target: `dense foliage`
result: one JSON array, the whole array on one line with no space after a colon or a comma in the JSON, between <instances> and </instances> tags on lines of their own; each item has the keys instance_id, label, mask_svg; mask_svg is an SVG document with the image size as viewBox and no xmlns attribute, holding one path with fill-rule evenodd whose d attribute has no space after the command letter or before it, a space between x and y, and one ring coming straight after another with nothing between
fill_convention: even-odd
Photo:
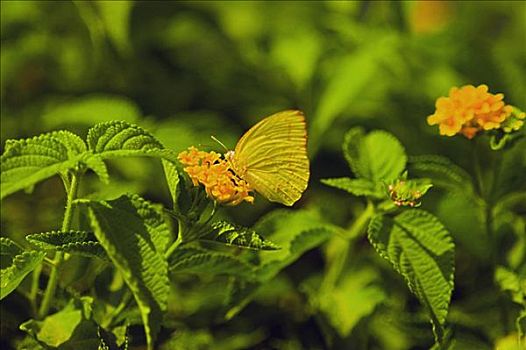
<instances>
[{"instance_id":1,"label":"dense foliage","mask_svg":"<svg viewBox=\"0 0 526 350\"><path fill-rule=\"evenodd\" d=\"M409 2L329 1L325 2L1 1L1 181L0 293L1 349L493 349L514 350L526 347L526 143L523 111L526 107L526 4L522 2ZM301 109L307 118L310 182L300 201L288 208L247 192L222 201L185 169L189 146L222 153L226 152L209 137L214 136L232 150L243 132L265 116L286 109Z\"/></svg>"}]
</instances>

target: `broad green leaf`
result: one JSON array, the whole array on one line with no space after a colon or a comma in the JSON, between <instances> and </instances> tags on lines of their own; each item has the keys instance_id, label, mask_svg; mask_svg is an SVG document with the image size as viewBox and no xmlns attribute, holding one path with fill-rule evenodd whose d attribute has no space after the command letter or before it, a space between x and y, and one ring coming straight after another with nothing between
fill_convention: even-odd
<instances>
[{"instance_id":1,"label":"broad green leaf","mask_svg":"<svg viewBox=\"0 0 526 350\"><path fill-rule=\"evenodd\" d=\"M262 266L260 269L266 273L259 276L263 280L271 278L279 272L280 270L296 260L305 252L318 246L336 232L336 228L324 222L318 213L312 211L302 210L297 211L283 210L275 210L258 221L253 229L269 238L282 249L275 251L260 251L260 257Z\"/></svg>"},{"instance_id":2,"label":"broad green leaf","mask_svg":"<svg viewBox=\"0 0 526 350\"><path fill-rule=\"evenodd\" d=\"M273 61L282 67L285 73L289 75L291 79L299 89L303 88L307 82L311 79L313 73L318 59L322 51L321 41L318 33L314 31L308 30L308 27L298 26L286 35L275 36L271 48L271 54ZM298 51L303 54L297 55Z\"/></svg>"},{"instance_id":3,"label":"broad green leaf","mask_svg":"<svg viewBox=\"0 0 526 350\"><path fill-rule=\"evenodd\" d=\"M57 139L65 145L67 150L70 157L72 157L76 155L81 154L87 151L87 147L85 142L77 135L71 132L64 130L55 131L50 134Z\"/></svg>"},{"instance_id":4,"label":"broad green leaf","mask_svg":"<svg viewBox=\"0 0 526 350\"><path fill-rule=\"evenodd\" d=\"M121 121L112 121L98 124L90 129L87 137L88 149L97 154L103 159L122 157L141 156L163 158L174 162L178 162L176 153L168 149L164 149L163 145L152 135L141 127Z\"/></svg>"},{"instance_id":5,"label":"broad green leaf","mask_svg":"<svg viewBox=\"0 0 526 350\"><path fill-rule=\"evenodd\" d=\"M306 252L319 246L333 235L335 232L327 227L321 227L303 231L296 235L294 237L290 242L288 251L286 254L274 259L268 255L263 261L265 261L257 271L258 278L263 281L269 281L279 273L283 269L297 260Z\"/></svg>"},{"instance_id":6,"label":"broad green leaf","mask_svg":"<svg viewBox=\"0 0 526 350\"><path fill-rule=\"evenodd\" d=\"M177 332L173 332L171 336L166 342L162 344L159 350L172 350L176 349L187 350L200 350L204 349L225 350L237 350L254 349L265 340L266 336L264 332L260 329L226 334L214 333L209 329L186 329L182 325Z\"/></svg>"},{"instance_id":7,"label":"broad green leaf","mask_svg":"<svg viewBox=\"0 0 526 350\"><path fill-rule=\"evenodd\" d=\"M237 279L231 283L227 305L228 310L225 318L230 319L238 313L249 303L251 299L262 284L270 282L282 270L297 260L306 252L320 245L328 239L334 232L326 228L319 228L304 231L296 235L289 245L289 250L278 258L274 259L269 258L263 259L264 263L256 269L255 273L257 281L241 281ZM277 251L272 253L277 255Z\"/></svg>"},{"instance_id":8,"label":"broad green leaf","mask_svg":"<svg viewBox=\"0 0 526 350\"><path fill-rule=\"evenodd\" d=\"M108 122L116 119L131 123L137 122L141 114L136 104L126 98L119 96L93 94L73 99L68 100L49 108L42 118L45 127L50 128L55 128L64 125L75 125L90 126L99 123Z\"/></svg>"},{"instance_id":9,"label":"broad green leaf","mask_svg":"<svg viewBox=\"0 0 526 350\"><path fill-rule=\"evenodd\" d=\"M481 232L486 232L485 217L485 205L483 201L474 196L466 196L466 193L458 191L450 191L441 196L435 208L434 213L439 219L450 231L454 236L456 243L472 255L480 259L489 259L493 248L488 240L480 239Z\"/></svg>"},{"instance_id":10,"label":"broad green leaf","mask_svg":"<svg viewBox=\"0 0 526 350\"><path fill-rule=\"evenodd\" d=\"M280 248L273 243L265 239L254 230L249 228L223 221L212 224L212 233L199 238L203 240L210 240L228 245L257 250L275 250Z\"/></svg>"},{"instance_id":11,"label":"broad green leaf","mask_svg":"<svg viewBox=\"0 0 526 350\"><path fill-rule=\"evenodd\" d=\"M132 11L133 1L119 1L97 0L95 3L98 9L106 32L117 48L122 54L128 54L130 50L129 30L130 22L129 24L131 9Z\"/></svg>"},{"instance_id":12,"label":"broad green leaf","mask_svg":"<svg viewBox=\"0 0 526 350\"><path fill-rule=\"evenodd\" d=\"M80 231L74 231L64 232L53 231L43 233L27 235L26 238L29 242L43 250L54 250L91 257L97 257L103 259L107 259L106 253L95 237L92 232Z\"/></svg>"},{"instance_id":13,"label":"broad green leaf","mask_svg":"<svg viewBox=\"0 0 526 350\"><path fill-rule=\"evenodd\" d=\"M2 252L2 268L0 271L0 300L4 298L17 288L24 278L39 265L46 255L44 252L34 251L20 251L15 254L17 255L12 256L16 249L13 242L6 238L2 238L1 244ZM3 257L6 257L11 260L9 265L4 266L5 261ZM7 252L6 256L4 256L3 248L5 248Z\"/></svg>"},{"instance_id":14,"label":"broad green leaf","mask_svg":"<svg viewBox=\"0 0 526 350\"><path fill-rule=\"evenodd\" d=\"M346 132L344 137L344 141L342 146L343 154L351 170L357 178L368 178L369 173L367 164L365 161L361 161L361 145L365 137L365 131L359 127L355 127Z\"/></svg>"},{"instance_id":15,"label":"broad green leaf","mask_svg":"<svg viewBox=\"0 0 526 350\"><path fill-rule=\"evenodd\" d=\"M526 306L526 280L521 280L518 275L513 272L502 266L497 266L495 273L495 280L503 291L510 293L513 301L518 304Z\"/></svg>"},{"instance_id":16,"label":"broad green leaf","mask_svg":"<svg viewBox=\"0 0 526 350\"><path fill-rule=\"evenodd\" d=\"M407 161L405 150L399 141L391 134L384 131L373 131L364 138L364 142L361 147L361 159L368 159L370 178L377 181L388 181L396 179L405 169Z\"/></svg>"},{"instance_id":17,"label":"broad green leaf","mask_svg":"<svg viewBox=\"0 0 526 350\"><path fill-rule=\"evenodd\" d=\"M331 178L329 179L322 179L321 182L325 184L348 192L356 196L364 196L376 198L380 199L386 197L386 193L382 192L382 186L378 186L378 184L366 179L336 178Z\"/></svg>"},{"instance_id":18,"label":"broad green leaf","mask_svg":"<svg viewBox=\"0 0 526 350\"><path fill-rule=\"evenodd\" d=\"M228 275L232 275L248 279L255 279L254 267L240 259L228 254L216 252L197 249L192 249L180 248L178 254L170 256L169 264L171 273L196 273L218 275L224 274Z\"/></svg>"},{"instance_id":19,"label":"broad green leaf","mask_svg":"<svg viewBox=\"0 0 526 350\"><path fill-rule=\"evenodd\" d=\"M349 271L335 288L327 292L321 294L316 286L309 286L309 297L327 317L331 324L343 338L348 336L361 319L371 314L374 310L385 298L385 293L377 286L372 283L379 278L374 270L368 269L357 270Z\"/></svg>"},{"instance_id":20,"label":"broad green leaf","mask_svg":"<svg viewBox=\"0 0 526 350\"><path fill-rule=\"evenodd\" d=\"M211 349L212 348L217 349L217 342L215 342L213 336L209 330L191 330L183 329L179 332L176 332L166 343L161 346L161 350L183 349L186 350Z\"/></svg>"},{"instance_id":21,"label":"broad green leaf","mask_svg":"<svg viewBox=\"0 0 526 350\"><path fill-rule=\"evenodd\" d=\"M260 232L282 248L276 251L259 251L261 264L255 271L258 282L235 280L231 283L227 305L226 319L230 319L235 316L251 299L262 283L268 283L283 269L297 260L307 251L319 246L335 233L336 229L322 220L317 213L304 210L295 211L285 210L276 210L262 218L254 227L255 231Z\"/></svg>"},{"instance_id":22,"label":"broad green leaf","mask_svg":"<svg viewBox=\"0 0 526 350\"><path fill-rule=\"evenodd\" d=\"M38 336L39 340L50 346L57 347L69 340L75 330L82 320L82 311L73 309L71 310L65 309L47 317L44 321Z\"/></svg>"},{"instance_id":23,"label":"broad green leaf","mask_svg":"<svg viewBox=\"0 0 526 350\"><path fill-rule=\"evenodd\" d=\"M15 242L8 238L4 237L0 237L0 268L3 269L11 265L15 257L23 252L22 248L19 247Z\"/></svg>"},{"instance_id":24,"label":"broad green leaf","mask_svg":"<svg viewBox=\"0 0 526 350\"><path fill-rule=\"evenodd\" d=\"M110 152L119 152L115 156L140 154L149 150L163 149L163 147L160 142L155 139L151 134L138 126L122 121L111 121L98 124L91 128L88 133L87 140L89 149L96 153L104 154L104 158L113 156Z\"/></svg>"},{"instance_id":25,"label":"broad green leaf","mask_svg":"<svg viewBox=\"0 0 526 350\"><path fill-rule=\"evenodd\" d=\"M378 60L387 52L391 53L393 45L387 41L385 44L368 46L341 58L340 62L336 64L333 74L329 77L326 88L322 92L311 128L311 136L316 145L325 131L330 127L334 120L344 112L349 105L353 103L377 74L380 67Z\"/></svg>"},{"instance_id":26,"label":"broad green leaf","mask_svg":"<svg viewBox=\"0 0 526 350\"><path fill-rule=\"evenodd\" d=\"M1 196L2 198L19 190L30 187L39 182L56 174L65 172L78 166L79 162L89 157L84 143L78 136L66 131L57 131L26 139L6 141L5 150L1 157Z\"/></svg>"},{"instance_id":27,"label":"broad green leaf","mask_svg":"<svg viewBox=\"0 0 526 350\"><path fill-rule=\"evenodd\" d=\"M346 134L343 146L343 152L352 170L358 178L364 178L375 183L382 182L388 183L398 178L404 170L406 166L407 158L404 148L396 138L391 134L384 131L378 130L365 135L361 129L356 128L351 130Z\"/></svg>"},{"instance_id":28,"label":"broad green leaf","mask_svg":"<svg viewBox=\"0 0 526 350\"><path fill-rule=\"evenodd\" d=\"M26 331L47 348L50 347L66 350L87 349L92 349L99 345L97 334L97 326L91 319L92 309L91 311L92 298L84 297L70 301L63 309L54 314L47 316L43 321L30 320L23 323L19 329Z\"/></svg>"},{"instance_id":29,"label":"broad green leaf","mask_svg":"<svg viewBox=\"0 0 526 350\"><path fill-rule=\"evenodd\" d=\"M454 245L450 234L439 221L436 217L422 210L413 209L405 211L393 218L377 215L371 220L368 231L368 236L371 243L381 256L391 262L396 271L404 277L410 289L419 299L429 312L434 331L438 340L441 341L454 282Z\"/></svg>"},{"instance_id":30,"label":"broad green leaf","mask_svg":"<svg viewBox=\"0 0 526 350\"><path fill-rule=\"evenodd\" d=\"M446 157L434 155L409 156L408 167L413 176L425 177L430 178L433 184L446 189L459 191L467 193L473 193L473 181L470 175L463 169L452 162Z\"/></svg>"},{"instance_id":31,"label":"broad green leaf","mask_svg":"<svg viewBox=\"0 0 526 350\"><path fill-rule=\"evenodd\" d=\"M160 212L152 205L138 196L123 196L115 200L92 202L88 204L90 221L96 237L124 279L134 296L140 310L147 338L148 348L152 349L154 340L160 328L162 313L166 308L169 291L168 266L164 253L171 238L171 233Z\"/></svg>"}]
</instances>

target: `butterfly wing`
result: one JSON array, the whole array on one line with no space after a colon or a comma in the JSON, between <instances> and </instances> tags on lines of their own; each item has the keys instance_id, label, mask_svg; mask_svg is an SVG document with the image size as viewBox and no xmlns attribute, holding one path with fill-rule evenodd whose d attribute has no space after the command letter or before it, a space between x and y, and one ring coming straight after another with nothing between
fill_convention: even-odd
<instances>
[{"instance_id":1,"label":"butterfly wing","mask_svg":"<svg viewBox=\"0 0 526 350\"><path fill-rule=\"evenodd\" d=\"M301 111L289 110L274 114L262 120L246 132L237 143L232 160L235 172L258 192L271 201L281 203L289 206L293 204L300 198L308 183L310 173L306 147L307 138L305 118Z\"/></svg>"}]
</instances>

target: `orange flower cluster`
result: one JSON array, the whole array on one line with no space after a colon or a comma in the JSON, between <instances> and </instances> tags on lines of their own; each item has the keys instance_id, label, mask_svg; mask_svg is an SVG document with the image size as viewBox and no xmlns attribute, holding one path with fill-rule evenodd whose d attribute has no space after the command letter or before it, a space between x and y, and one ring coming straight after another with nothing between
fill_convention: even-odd
<instances>
[{"instance_id":1,"label":"orange flower cluster","mask_svg":"<svg viewBox=\"0 0 526 350\"><path fill-rule=\"evenodd\" d=\"M243 200L253 204L254 197L250 195L251 189L247 182L239 178L232 169L229 162L223 158L217 152L208 152L200 151L196 148L192 146L186 151L181 152L178 156L179 161L184 165L184 169L190 177L195 187L202 183L209 197L222 204L233 205L240 204Z\"/></svg>"},{"instance_id":2,"label":"orange flower cluster","mask_svg":"<svg viewBox=\"0 0 526 350\"><path fill-rule=\"evenodd\" d=\"M513 107L504 103L503 99L504 95L500 93L494 94L489 93L487 85L480 85L477 87L470 85L459 88L455 87L451 88L448 97L441 97L437 99L435 113L427 118L428 125L439 125L440 134L450 136L460 133L471 140L480 130L488 130L500 128L502 123L508 119L512 113Z\"/></svg>"}]
</instances>

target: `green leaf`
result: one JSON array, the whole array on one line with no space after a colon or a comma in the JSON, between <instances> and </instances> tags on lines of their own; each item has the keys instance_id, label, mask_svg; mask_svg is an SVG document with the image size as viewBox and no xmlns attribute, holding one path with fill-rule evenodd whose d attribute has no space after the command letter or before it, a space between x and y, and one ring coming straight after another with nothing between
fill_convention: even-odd
<instances>
[{"instance_id":1,"label":"green leaf","mask_svg":"<svg viewBox=\"0 0 526 350\"><path fill-rule=\"evenodd\" d=\"M170 258L169 264L171 273L196 273L218 275L224 274L228 275L232 275L247 279L255 279L254 267L246 262L233 256L227 254L199 249L183 248L176 249L177 254L173 254Z\"/></svg>"},{"instance_id":2,"label":"green leaf","mask_svg":"<svg viewBox=\"0 0 526 350\"><path fill-rule=\"evenodd\" d=\"M470 175L463 169L449 160L448 158L436 155L422 155L409 157L408 167L412 175L415 176L430 178L434 185L453 191L459 191L467 193L473 193L473 181Z\"/></svg>"},{"instance_id":3,"label":"green leaf","mask_svg":"<svg viewBox=\"0 0 526 350\"><path fill-rule=\"evenodd\" d=\"M45 252L33 251L22 251L20 250L13 256L16 250L14 242L13 242L6 238L2 238L1 244L2 254L2 268L0 271L0 300L4 298L17 288L24 278L39 265L46 255ZM10 264L4 268L4 262L9 259L11 260ZM8 253L5 256L3 251L4 247Z\"/></svg>"},{"instance_id":4,"label":"green leaf","mask_svg":"<svg viewBox=\"0 0 526 350\"><path fill-rule=\"evenodd\" d=\"M274 62L283 67L283 72L287 74L298 88L303 88L307 82L311 79L313 73L318 59L322 51L321 39L319 33L308 29L308 27L300 26L295 26L292 31L288 32L288 35L283 35L275 36L271 44L271 48L270 53ZM302 52L301 57L298 57L297 52Z\"/></svg>"},{"instance_id":5,"label":"green leaf","mask_svg":"<svg viewBox=\"0 0 526 350\"><path fill-rule=\"evenodd\" d=\"M23 252L22 248L21 248L12 240L5 237L0 237L0 268L3 269L11 265L15 257Z\"/></svg>"},{"instance_id":6,"label":"green leaf","mask_svg":"<svg viewBox=\"0 0 526 350\"><path fill-rule=\"evenodd\" d=\"M87 151L87 147L85 142L77 135L71 132L64 130L59 131L55 131L50 134L57 139L65 145L67 150L70 157L72 157L76 155L81 154Z\"/></svg>"},{"instance_id":7,"label":"green leaf","mask_svg":"<svg viewBox=\"0 0 526 350\"><path fill-rule=\"evenodd\" d=\"M125 281L132 292L139 307L145 330L149 350L153 347L154 340L160 328L162 313L166 308L169 291L168 266L164 253L171 238L171 234L168 226L164 221L161 213L153 205L136 195L134 196L123 196L115 200L107 201L89 202L88 206L91 225L98 240L116 267L123 276Z\"/></svg>"},{"instance_id":8,"label":"green leaf","mask_svg":"<svg viewBox=\"0 0 526 350\"><path fill-rule=\"evenodd\" d=\"M526 174L526 152L524 151L526 148L526 138L523 138L514 144L512 148L497 153L494 156L499 159L500 165L495 180L496 180L494 198L501 198L511 192L526 191L526 183L524 174Z\"/></svg>"},{"instance_id":9,"label":"green leaf","mask_svg":"<svg viewBox=\"0 0 526 350\"><path fill-rule=\"evenodd\" d=\"M450 234L435 216L422 210L413 209L405 211L393 218L380 215L375 216L371 221L368 230L368 236L371 243L381 256L391 262L395 270L403 276L412 292L416 295L429 312L434 331L438 341L442 340L445 323L454 283L454 245Z\"/></svg>"},{"instance_id":10,"label":"green leaf","mask_svg":"<svg viewBox=\"0 0 526 350\"><path fill-rule=\"evenodd\" d=\"M345 274L337 287L321 294L319 288L319 281L307 290L309 297L327 317L331 324L343 338L348 336L361 319L371 314L374 310L385 298L385 293L377 286L373 284L378 278L377 274L374 270L366 268L366 269L353 270Z\"/></svg>"},{"instance_id":11,"label":"green leaf","mask_svg":"<svg viewBox=\"0 0 526 350\"><path fill-rule=\"evenodd\" d=\"M98 350L129 350L129 342L128 329L127 325L122 325L124 326L114 327L111 331L105 331L102 327L98 327L99 342L100 341Z\"/></svg>"},{"instance_id":12,"label":"green leaf","mask_svg":"<svg viewBox=\"0 0 526 350\"><path fill-rule=\"evenodd\" d=\"M73 309L71 310L65 309L47 317L44 321L38 335L39 340L50 346L57 347L69 340L77 326L79 325L82 320L82 311Z\"/></svg>"},{"instance_id":13,"label":"green leaf","mask_svg":"<svg viewBox=\"0 0 526 350\"><path fill-rule=\"evenodd\" d=\"M346 178L338 178L322 179L321 182L325 184L348 192L356 196L364 196L371 197L379 199L386 197L386 194L383 192L381 187L367 179L353 179L344 177Z\"/></svg>"},{"instance_id":14,"label":"green leaf","mask_svg":"<svg viewBox=\"0 0 526 350\"><path fill-rule=\"evenodd\" d=\"M97 7L105 29L107 34L121 53L122 54L127 54L131 50L129 37L130 22L130 15L134 1L103 1L99 0L95 2Z\"/></svg>"},{"instance_id":15,"label":"green leaf","mask_svg":"<svg viewBox=\"0 0 526 350\"><path fill-rule=\"evenodd\" d=\"M336 228L324 222L317 213L305 210L292 211L288 210L275 210L261 219L253 228L263 234L281 247L278 251L259 251L260 265L256 270L257 282L236 280L231 283L227 303L227 309L226 318L229 319L235 316L251 299L262 283L268 283L283 269L297 260L307 251L319 246L336 232Z\"/></svg>"},{"instance_id":16,"label":"green leaf","mask_svg":"<svg viewBox=\"0 0 526 350\"><path fill-rule=\"evenodd\" d=\"M393 46L389 41L384 44L378 45L368 46L347 56L342 58L340 62L336 64L333 74L329 79L325 90L322 92L311 128L311 134L315 143L318 143L320 138L338 116L357 98L376 75L380 66L377 61L387 53L391 53Z\"/></svg>"},{"instance_id":17,"label":"green leaf","mask_svg":"<svg viewBox=\"0 0 526 350\"><path fill-rule=\"evenodd\" d=\"M495 280L500 287L502 291L510 292L513 301L518 304L526 306L526 281L521 281L518 275L513 272L502 266L497 266L495 273Z\"/></svg>"},{"instance_id":18,"label":"green leaf","mask_svg":"<svg viewBox=\"0 0 526 350\"><path fill-rule=\"evenodd\" d=\"M148 151L155 150L159 150L163 148L162 144L156 140L154 136L138 126L122 121L112 121L98 124L91 128L88 133L87 140L89 149L96 153L100 154L105 158L124 156L141 155L147 155Z\"/></svg>"},{"instance_id":19,"label":"green leaf","mask_svg":"<svg viewBox=\"0 0 526 350\"><path fill-rule=\"evenodd\" d=\"M108 171L105 163L100 155L96 154L95 154L85 160L85 164L96 173L102 183L107 184L110 182L109 177Z\"/></svg>"},{"instance_id":20,"label":"green leaf","mask_svg":"<svg viewBox=\"0 0 526 350\"><path fill-rule=\"evenodd\" d=\"M170 161L163 159L162 162L163 167L167 184L168 184L169 191L172 199L173 207L176 212L180 212L178 204L178 200L180 192L181 192L180 183L179 173L176 164Z\"/></svg>"},{"instance_id":21,"label":"green leaf","mask_svg":"<svg viewBox=\"0 0 526 350\"><path fill-rule=\"evenodd\" d=\"M107 259L107 256L104 250L92 232L80 231L74 231L64 232L53 231L49 232L28 235L26 238L29 242L43 250L56 250L72 254L76 254L89 257L97 257L103 259Z\"/></svg>"},{"instance_id":22,"label":"green leaf","mask_svg":"<svg viewBox=\"0 0 526 350\"><path fill-rule=\"evenodd\" d=\"M229 296L227 302L227 306L226 319L230 319L242 310L250 301L256 292L262 284L269 283L283 269L297 260L306 252L320 245L328 239L334 233L326 228L319 228L304 231L296 235L289 245L289 250L280 256L274 259L262 257L263 262L255 271L257 281L235 279L231 284L229 290ZM278 255L278 252L268 252L268 254Z\"/></svg>"},{"instance_id":23,"label":"green leaf","mask_svg":"<svg viewBox=\"0 0 526 350\"><path fill-rule=\"evenodd\" d=\"M55 128L64 125L76 125L89 126L99 123L108 122L117 119L132 123L136 122L139 118L141 114L135 103L129 99L119 96L94 94L68 100L49 108L42 118L45 127L50 128Z\"/></svg>"},{"instance_id":24,"label":"green leaf","mask_svg":"<svg viewBox=\"0 0 526 350\"><path fill-rule=\"evenodd\" d=\"M356 127L351 129L346 133L344 137L344 141L342 147L344 156L349 165L350 168L357 178L368 178L369 171L368 171L366 162L361 160L361 148L360 146L363 142L365 136L365 132L361 127Z\"/></svg>"},{"instance_id":25,"label":"green leaf","mask_svg":"<svg viewBox=\"0 0 526 350\"><path fill-rule=\"evenodd\" d=\"M86 147L82 140L72 133L65 131L57 131L26 139L6 141L5 150L1 157L1 198L20 190L31 186L56 174L65 172L76 167L83 158L88 158L89 156L86 152Z\"/></svg>"},{"instance_id":26,"label":"green leaf","mask_svg":"<svg viewBox=\"0 0 526 350\"><path fill-rule=\"evenodd\" d=\"M212 232L200 238L203 240L210 240L228 245L257 250L275 250L280 249L277 245L265 239L252 229L224 221L220 221L212 224Z\"/></svg>"},{"instance_id":27,"label":"green leaf","mask_svg":"<svg viewBox=\"0 0 526 350\"><path fill-rule=\"evenodd\" d=\"M165 149L161 143L152 135L141 127L121 121L112 121L98 124L91 128L88 133L87 141L89 150L98 155L103 159L134 156L141 157L154 157L166 159L178 163L177 154L169 149Z\"/></svg>"},{"instance_id":28,"label":"green leaf","mask_svg":"<svg viewBox=\"0 0 526 350\"><path fill-rule=\"evenodd\" d=\"M357 177L366 179L375 183L382 182L390 182L399 177L406 167L407 157L404 148L396 138L391 134L384 131L378 130L365 135L361 129L357 128L351 130L346 134L343 146L343 153L352 170Z\"/></svg>"},{"instance_id":29,"label":"green leaf","mask_svg":"<svg viewBox=\"0 0 526 350\"><path fill-rule=\"evenodd\" d=\"M92 298L84 297L80 299L74 299L60 311L47 317L43 321L30 320L23 323L20 328L31 335L43 345L50 347L66 350L87 349L93 349L98 345L97 328L95 323L91 319L91 311Z\"/></svg>"}]
</instances>

